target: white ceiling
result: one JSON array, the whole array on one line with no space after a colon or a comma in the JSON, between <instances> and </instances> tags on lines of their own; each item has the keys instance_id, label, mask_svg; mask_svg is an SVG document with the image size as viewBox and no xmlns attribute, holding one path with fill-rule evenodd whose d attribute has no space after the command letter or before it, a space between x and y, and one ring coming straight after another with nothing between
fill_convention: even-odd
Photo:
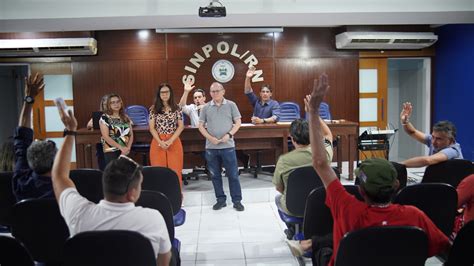
<instances>
[{"instance_id":1,"label":"white ceiling","mask_svg":"<svg viewBox=\"0 0 474 266\"><path fill-rule=\"evenodd\" d=\"M171 28L210 27L262 27L267 26L308 27L348 25L383 25L406 24L428 24L432 25L464 23L474 23L474 0L327 0L221 0L227 10L227 18L201 18L197 15L199 6L207 6L210 1L197 0L102 0L98 1L86 0L0 0L0 32L74 31L91 30L136 29Z\"/></svg>"}]
</instances>

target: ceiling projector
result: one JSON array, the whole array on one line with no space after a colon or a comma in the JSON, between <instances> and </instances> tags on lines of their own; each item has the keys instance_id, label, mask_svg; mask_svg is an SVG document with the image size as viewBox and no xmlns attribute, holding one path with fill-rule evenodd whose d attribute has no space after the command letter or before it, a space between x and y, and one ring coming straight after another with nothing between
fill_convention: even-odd
<instances>
[{"instance_id":1,"label":"ceiling projector","mask_svg":"<svg viewBox=\"0 0 474 266\"><path fill-rule=\"evenodd\" d=\"M208 6L204 7L199 7L199 16L202 17L225 17L226 15L226 8L218 1L212 1ZM219 5L221 6L216 6L215 3L221 4Z\"/></svg>"}]
</instances>

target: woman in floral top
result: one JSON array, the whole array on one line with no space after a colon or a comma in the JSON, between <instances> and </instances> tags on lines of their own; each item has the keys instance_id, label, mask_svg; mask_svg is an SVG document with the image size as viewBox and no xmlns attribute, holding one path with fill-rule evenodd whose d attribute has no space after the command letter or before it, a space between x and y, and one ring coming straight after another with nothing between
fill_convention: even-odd
<instances>
[{"instance_id":1,"label":"woman in floral top","mask_svg":"<svg viewBox=\"0 0 474 266\"><path fill-rule=\"evenodd\" d=\"M150 107L149 126L149 130L153 137L150 149L150 161L152 166L157 166L168 167L177 173L181 187L182 183L183 153L183 149L179 137L184 128L182 113L178 105L175 103L174 96L171 86L168 84L164 83L159 85L154 105Z\"/></svg>"},{"instance_id":2,"label":"woman in floral top","mask_svg":"<svg viewBox=\"0 0 474 266\"><path fill-rule=\"evenodd\" d=\"M123 101L119 95L115 94L110 94L107 100L106 108L99 122L102 138L102 142L106 166L111 161L117 158L121 155L127 155L130 153L130 149L133 142L133 134L131 121L129 117L125 114Z\"/></svg>"}]
</instances>

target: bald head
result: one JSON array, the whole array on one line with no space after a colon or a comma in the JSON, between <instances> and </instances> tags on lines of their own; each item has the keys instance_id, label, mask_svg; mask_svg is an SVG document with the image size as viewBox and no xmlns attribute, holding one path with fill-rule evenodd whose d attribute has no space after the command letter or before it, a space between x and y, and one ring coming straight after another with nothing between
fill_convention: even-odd
<instances>
[{"instance_id":1,"label":"bald head","mask_svg":"<svg viewBox=\"0 0 474 266\"><path fill-rule=\"evenodd\" d=\"M225 91L223 85L217 82L215 82L211 84L210 89L210 93L213 100L213 101L217 102L221 102L225 93Z\"/></svg>"}]
</instances>

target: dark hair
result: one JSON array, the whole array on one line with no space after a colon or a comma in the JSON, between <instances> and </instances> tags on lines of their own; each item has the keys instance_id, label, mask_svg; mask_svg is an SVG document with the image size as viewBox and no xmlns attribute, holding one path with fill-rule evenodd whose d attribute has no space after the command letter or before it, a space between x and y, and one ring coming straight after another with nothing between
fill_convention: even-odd
<instances>
[{"instance_id":1,"label":"dark hair","mask_svg":"<svg viewBox=\"0 0 474 266\"><path fill-rule=\"evenodd\" d=\"M156 113L164 113L163 109L164 105L161 99L160 94L162 88L167 87L169 88L170 92L170 97L168 103L170 107L172 112L174 112L179 109L179 107L175 102L174 98L174 94L171 86L167 83L163 83L159 85L157 90L154 105L150 108Z\"/></svg>"},{"instance_id":2,"label":"dark hair","mask_svg":"<svg viewBox=\"0 0 474 266\"><path fill-rule=\"evenodd\" d=\"M46 141L40 140L33 142L27 149L27 159L29 167L36 173L41 175L51 171L57 150L55 142L48 140Z\"/></svg>"},{"instance_id":3,"label":"dark hair","mask_svg":"<svg viewBox=\"0 0 474 266\"><path fill-rule=\"evenodd\" d=\"M0 150L0 172L5 171L13 171L14 166L15 162L15 155L14 148L13 137L9 137L2 145L1 149Z\"/></svg>"},{"instance_id":4,"label":"dark hair","mask_svg":"<svg viewBox=\"0 0 474 266\"><path fill-rule=\"evenodd\" d=\"M142 167L132 160L124 156L119 157L119 158L112 161L108 164L104 170L102 177L103 191L105 196L120 196L126 194L130 188L137 187L141 174Z\"/></svg>"},{"instance_id":5,"label":"dark hair","mask_svg":"<svg viewBox=\"0 0 474 266\"><path fill-rule=\"evenodd\" d=\"M203 93L202 94L202 96L205 97L205 90L201 88L198 88L194 90L193 94L197 92Z\"/></svg>"},{"instance_id":6,"label":"dark hair","mask_svg":"<svg viewBox=\"0 0 474 266\"><path fill-rule=\"evenodd\" d=\"M309 126L307 121L303 119L300 118L293 121L290 126L290 130L289 131L290 135L297 144L304 145L308 145L310 144L309 131Z\"/></svg>"},{"instance_id":7,"label":"dark hair","mask_svg":"<svg viewBox=\"0 0 474 266\"><path fill-rule=\"evenodd\" d=\"M271 91L269 92L272 92L271 86L268 84L264 84L261 86L261 90L264 90L262 89L266 88Z\"/></svg>"},{"instance_id":8,"label":"dark hair","mask_svg":"<svg viewBox=\"0 0 474 266\"><path fill-rule=\"evenodd\" d=\"M444 121L440 121L435 124L432 129L434 131L440 132L444 132L448 134L448 136L454 140L456 137L456 128L453 123L447 120L442 120Z\"/></svg>"},{"instance_id":9,"label":"dark hair","mask_svg":"<svg viewBox=\"0 0 474 266\"><path fill-rule=\"evenodd\" d=\"M377 194L374 195L366 190L365 189L363 180L359 177L360 184L359 182L359 187L364 190L364 192L370 201L370 202L379 204L383 204L390 203L395 195L397 191L397 187L395 185L398 179L395 179L394 184L391 188L382 188L378 190Z\"/></svg>"},{"instance_id":10,"label":"dark hair","mask_svg":"<svg viewBox=\"0 0 474 266\"><path fill-rule=\"evenodd\" d=\"M119 99L121 103L121 107L119 111L119 115L121 120L127 123L130 123L130 119L125 113L124 103L122 99L119 94L113 93L112 93L108 95L107 102L107 109L103 112L109 115L113 115L113 111L111 109L111 99L114 97L120 98Z\"/></svg>"}]
</instances>

